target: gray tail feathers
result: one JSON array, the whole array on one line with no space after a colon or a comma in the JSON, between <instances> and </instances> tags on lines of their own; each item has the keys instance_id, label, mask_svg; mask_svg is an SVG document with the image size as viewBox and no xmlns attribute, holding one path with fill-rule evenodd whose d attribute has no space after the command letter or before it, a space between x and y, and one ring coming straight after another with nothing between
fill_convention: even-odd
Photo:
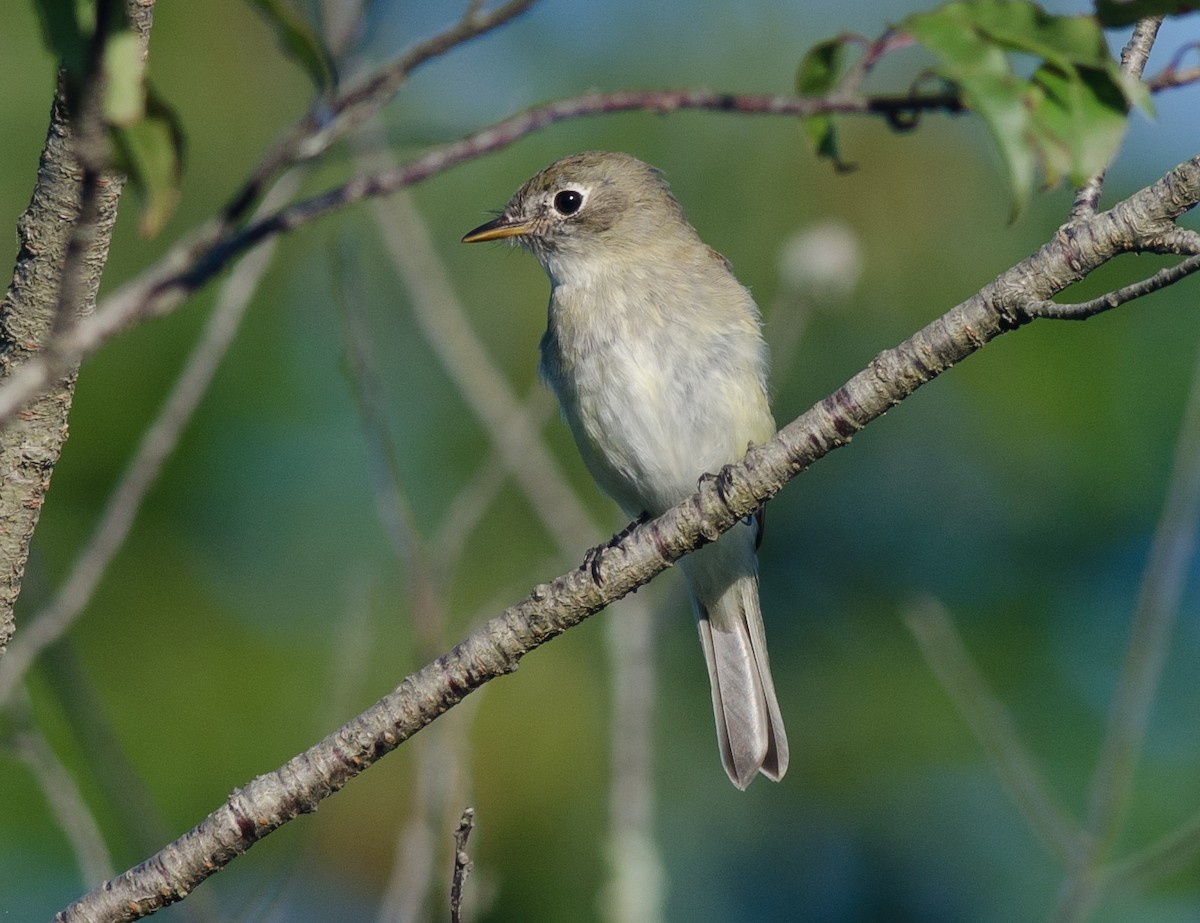
<instances>
[{"instance_id":1,"label":"gray tail feathers","mask_svg":"<svg viewBox=\"0 0 1200 923\"><path fill-rule=\"evenodd\" d=\"M715 544L710 545L682 561L692 593L694 608L708 669L721 758L730 780L740 789L745 789L758 772L777 782L787 770L789 754L787 740L770 671L758 593L758 582L752 532L740 525Z\"/></svg>"}]
</instances>

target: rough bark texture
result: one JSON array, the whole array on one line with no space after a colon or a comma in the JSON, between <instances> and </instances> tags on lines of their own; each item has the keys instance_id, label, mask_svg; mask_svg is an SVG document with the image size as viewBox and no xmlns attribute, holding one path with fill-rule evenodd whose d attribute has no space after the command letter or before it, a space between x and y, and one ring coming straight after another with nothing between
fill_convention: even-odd
<instances>
[{"instance_id":1,"label":"rough bark texture","mask_svg":"<svg viewBox=\"0 0 1200 923\"><path fill-rule=\"evenodd\" d=\"M719 476L702 482L696 495L649 522L638 526L600 556L598 580L587 565L538 587L524 600L506 610L347 724L276 770L251 781L187 833L145 861L88 893L56 915L58 923L135 921L187 896L193 888L280 826L305 813L486 682L514 671L524 655L640 586L692 550L732 527L821 457L849 442L853 435L922 386L997 337L1034 320L1043 302L1121 252L1168 249L1177 218L1200 201L1200 159L1199 155L1106 212L1062 226L1045 246L899 345L879 353L867 368Z\"/></svg>"},{"instance_id":2,"label":"rough bark texture","mask_svg":"<svg viewBox=\"0 0 1200 923\"><path fill-rule=\"evenodd\" d=\"M19 248L13 279L0 308L0 383L8 379L26 360L40 351L53 331L65 256L79 211L83 173L72 154L70 133L61 85L55 99L32 200L17 225ZM34 400L0 431L0 654L14 630L13 607L20 592L29 546L54 468L66 439L76 373L71 372L46 393ZM97 219L90 245L81 258L78 315L92 313L105 261L123 181L119 176L101 175L97 191Z\"/></svg>"},{"instance_id":3,"label":"rough bark texture","mask_svg":"<svg viewBox=\"0 0 1200 923\"><path fill-rule=\"evenodd\" d=\"M125 178L118 174L93 171L89 177L86 227L79 228L85 172L76 148L85 141L93 164L103 155L103 125L98 114L92 119L95 129L86 140L73 136L66 103L65 79L60 75L32 199L17 225L19 247L12 281L0 308L0 386L47 345L61 327L93 312ZM54 385L29 402L13 418L0 426L0 657L15 628L13 610L20 591L30 544L54 469L66 440L77 369L71 367ZM126 13L140 43L142 62L146 61L154 0L125 0ZM60 316L64 295L69 301L66 316ZM71 262L72 278L64 280L64 268Z\"/></svg>"}]
</instances>

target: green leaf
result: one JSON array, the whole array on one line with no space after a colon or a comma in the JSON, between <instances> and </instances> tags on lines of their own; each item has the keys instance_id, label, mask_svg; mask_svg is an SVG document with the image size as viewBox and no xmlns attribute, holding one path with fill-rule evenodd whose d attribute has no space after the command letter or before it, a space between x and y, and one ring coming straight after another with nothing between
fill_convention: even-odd
<instances>
[{"instance_id":1,"label":"green leaf","mask_svg":"<svg viewBox=\"0 0 1200 923\"><path fill-rule=\"evenodd\" d=\"M146 94L144 79L144 71L138 39L132 30L125 28L110 35L105 43L103 60L104 82L103 113L107 123L116 126L129 126L141 119L145 112Z\"/></svg>"},{"instance_id":2,"label":"green leaf","mask_svg":"<svg viewBox=\"0 0 1200 923\"><path fill-rule=\"evenodd\" d=\"M841 36L818 43L806 53L799 66L796 79L796 90L799 95L823 95L833 90L844 76L845 70L847 36Z\"/></svg>"},{"instance_id":3,"label":"green leaf","mask_svg":"<svg viewBox=\"0 0 1200 923\"><path fill-rule=\"evenodd\" d=\"M1095 6L1098 19L1102 26L1109 28L1129 25L1144 17L1187 13L1200 9L1200 4L1181 0L1097 0Z\"/></svg>"},{"instance_id":4,"label":"green leaf","mask_svg":"<svg viewBox=\"0 0 1200 923\"><path fill-rule=\"evenodd\" d=\"M824 96L836 89L846 74L847 45L850 40L848 36L840 36L817 44L804 55L797 70L796 83L797 94L803 96ZM816 155L821 158L831 160L838 171L848 171L853 167L843 160L839 148L835 120L831 114L819 114L802 119L802 127Z\"/></svg>"},{"instance_id":5,"label":"green leaf","mask_svg":"<svg viewBox=\"0 0 1200 923\"><path fill-rule=\"evenodd\" d=\"M91 30L90 22L85 25L83 5L75 0L35 0L40 15L45 41L50 50L56 54L69 75L76 79L82 79L87 65L87 37Z\"/></svg>"},{"instance_id":6,"label":"green leaf","mask_svg":"<svg viewBox=\"0 0 1200 923\"><path fill-rule=\"evenodd\" d=\"M251 4L263 15L276 31L278 40L285 53L304 69L320 92L328 91L336 85L336 72L332 56L320 37L307 21L288 5L287 0L250 0Z\"/></svg>"},{"instance_id":7,"label":"green leaf","mask_svg":"<svg viewBox=\"0 0 1200 923\"><path fill-rule=\"evenodd\" d=\"M152 91L148 89L144 117L131 125L112 127L111 134L118 157L117 167L127 174L139 198L141 207L139 232L147 238L155 236L167 221L178 202L182 170L184 137L178 118L172 109Z\"/></svg>"},{"instance_id":8,"label":"green leaf","mask_svg":"<svg viewBox=\"0 0 1200 923\"><path fill-rule=\"evenodd\" d=\"M937 73L960 86L965 104L984 120L1005 164L1014 198L1014 216L1025 206L1031 194L1040 169L1045 187L1067 178L1078 185L1108 164L1122 137L1130 104L1148 105L1145 87L1123 75L1110 53L1098 22L1090 17L1051 15L1032 2L1007 2L1003 0L961 0L906 18L899 27L938 57ZM1039 63L1031 77L1025 80L1013 68L1013 55L1031 56Z\"/></svg>"}]
</instances>

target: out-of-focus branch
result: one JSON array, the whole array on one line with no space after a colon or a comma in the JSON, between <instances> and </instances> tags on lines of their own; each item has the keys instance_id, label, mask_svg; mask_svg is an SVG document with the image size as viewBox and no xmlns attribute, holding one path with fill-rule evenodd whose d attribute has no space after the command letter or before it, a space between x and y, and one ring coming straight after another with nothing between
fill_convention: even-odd
<instances>
[{"instance_id":1,"label":"out-of-focus branch","mask_svg":"<svg viewBox=\"0 0 1200 923\"><path fill-rule=\"evenodd\" d=\"M418 325L501 455L510 476L516 480L540 521L567 557L597 541L599 534L590 517L566 481L510 385L492 361L468 321L410 199L402 195L376 207L375 216L391 258L403 275Z\"/></svg>"},{"instance_id":2,"label":"out-of-focus branch","mask_svg":"<svg viewBox=\"0 0 1200 923\"><path fill-rule=\"evenodd\" d=\"M402 194L388 203L376 202L375 215L390 254L407 287L418 324L490 438L503 465L529 501L535 513L567 559L598 540L601 533L540 438L540 425L519 401L475 333L410 197ZM663 890L653 840L653 792L650 782L654 671L651 646L651 615L644 599L626 601L627 610L607 638L614 696L612 718L614 793L610 801L610 851L613 873L610 906L628 908L627 918L650 923L660 915Z\"/></svg>"},{"instance_id":3,"label":"out-of-focus branch","mask_svg":"<svg viewBox=\"0 0 1200 923\"><path fill-rule=\"evenodd\" d=\"M77 557L69 575L50 603L32 618L29 625L14 642L8 655L0 664L0 708L8 701L32 663L45 648L62 637L87 605L111 561L124 542L143 501L207 390L218 366L232 342L251 299L272 258L276 241L271 240L249 255L222 286L216 306L198 342L156 419L146 430L137 449L118 482L88 542ZM299 186L299 173L283 177L267 200L286 201Z\"/></svg>"},{"instance_id":4,"label":"out-of-focus branch","mask_svg":"<svg viewBox=\"0 0 1200 923\"><path fill-rule=\"evenodd\" d=\"M1069 867L1056 919L1063 922L1084 920L1106 883L1100 868L1115 844L1131 799L1134 775L1153 702L1163 668L1200 529L1200 359L1198 355L1191 390L1177 443L1170 481L1143 575L1127 651L1110 710L1101 753L1092 777L1080 859ZM1155 857L1178 854L1186 844L1194 849L1196 845L1187 825L1164 842L1171 846L1148 854ZM1154 865L1148 860L1135 864L1144 871Z\"/></svg>"},{"instance_id":5,"label":"out-of-focus branch","mask_svg":"<svg viewBox=\"0 0 1200 923\"><path fill-rule=\"evenodd\" d=\"M400 167L357 178L319 195L290 205L237 229L217 219L200 228L146 272L107 299L96 313L67 329L0 389L0 423L9 420L58 376L130 326L174 310L251 247L265 238L292 231L361 201L389 195L460 164L502 148L531 133L561 120L634 110L662 114L686 108L748 115L759 114L801 117L823 112L886 115L931 109L958 111L957 97L943 94L845 99L729 94L702 89L593 93L536 107L454 142L436 147Z\"/></svg>"},{"instance_id":6,"label":"out-of-focus branch","mask_svg":"<svg viewBox=\"0 0 1200 923\"><path fill-rule=\"evenodd\" d=\"M372 73L361 82L340 92L332 100L319 100L315 108L289 131L266 156L226 208L224 218L226 224L238 221L284 168L300 159L310 159L320 155L334 142L378 112L395 94L411 73L427 62L442 56L462 44L497 29L527 10L537 0L510 0L489 12L483 12L481 3L471 2L460 19L437 35L420 42L388 64Z\"/></svg>"},{"instance_id":7,"label":"out-of-focus branch","mask_svg":"<svg viewBox=\"0 0 1200 923\"><path fill-rule=\"evenodd\" d=\"M21 716L27 725L14 733L9 744L15 754L27 767L43 791L52 814L72 847L83 881L87 882L101 880L111 875L113 867L110 855L98 825L74 779L39 730L27 723L28 714Z\"/></svg>"},{"instance_id":8,"label":"out-of-focus branch","mask_svg":"<svg viewBox=\"0 0 1200 923\"><path fill-rule=\"evenodd\" d=\"M540 428L517 397L475 333L428 234L425 223L409 197L401 194L387 204L377 203L373 213L392 261L400 276L418 326L491 441L505 476L514 480L529 501L535 515L556 542L565 560L596 540L599 534L541 439ZM460 724L461 734L438 734L419 750L414 796L414 812L398 850L397 862L381 908L380 921L406 921L420 919L430 878L441 806L446 804L463 772L455 758L464 747L465 725ZM447 563L430 556L428 544L411 527L411 517L406 517L412 542L419 543L425 573L446 575ZM469 533L459 526L450 534L458 542L465 541ZM400 472L392 465L393 490L400 491ZM446 631L444 607L439 607L439 634ZM460 545L444 548L451 560L459 557ZM444 598L444 587L437 588L438 599ZM462 509L450 510L457 517Z\"/></svg>"},{"instance_id":9,"label":"out-of-focus branch","mask_svg":"<svg viewBox=\"0 0 1200 923\"><path fill-rule=\"evenodd\" d=\"M407 679L375 705L274 772L256 778L179 839L139 865L88 893L56 915L62 923L133 920L174 902L274 830L316 805L491 679L512 672L524 655L644 584L692 550L716 538L769 500L789 481L927 383L992 340L1033 320L1025 305L1046 300L1117 255L1126 242L1168 233L1180 215L1200 202L1200 155L1103 213L1071 226L1072 233L1059 233L1027 258L894 348L884 350L848 382L726 470L723 477L704 480L697 493L654 520L638 526L600 557L596 569L580 567L536 589L525 599L474 631L461 643Z\"/></svg>"},{"instance_id":10,"label":"out-of-focus branch","mask_svg":"<svg viewBox=\"0 0 1200 923\"><path fill-rule=\"evenodd\" d=\"M926 661L983 747L1009 795L1048 850L1064 865L1071 863L1077 848L1077 826L1057 802L1020 737L1006 709L992 693L967 652L950 618L940 603L930 599L910 605L905 614L905 621L917 640Z\"/></svg>"}]
</instances>

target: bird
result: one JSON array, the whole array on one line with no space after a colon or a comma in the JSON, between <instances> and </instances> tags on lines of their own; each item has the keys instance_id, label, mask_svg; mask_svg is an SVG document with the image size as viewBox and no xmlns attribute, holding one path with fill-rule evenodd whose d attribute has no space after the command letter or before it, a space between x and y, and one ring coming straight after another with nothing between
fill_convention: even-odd
<instances>
[{"instance_id":1,"label":"bird","mask_svg":"<svg viewBox=\"0 0 1200 923\"><path fill-rule=\"evenodd\" d=\"M768 358L758 306L722 256L702 241L659 170L624 152L588 151L560 158L525 182L496 217L465 234L463 243L506 240L529 250L545 270L551 286L546 329L540 343L540 374L557 398L586 467L597 484L634 521L655 517L695 493L700 480L741 459L749 447L768 441L776 431L767 391ZM743 791L759 773L778 782L787 770L789 749L770 668L759 598L757 556L763 520L757 514L681 560L708 669L720 756L731 783Z\"/></svg>"}]
</instances>

